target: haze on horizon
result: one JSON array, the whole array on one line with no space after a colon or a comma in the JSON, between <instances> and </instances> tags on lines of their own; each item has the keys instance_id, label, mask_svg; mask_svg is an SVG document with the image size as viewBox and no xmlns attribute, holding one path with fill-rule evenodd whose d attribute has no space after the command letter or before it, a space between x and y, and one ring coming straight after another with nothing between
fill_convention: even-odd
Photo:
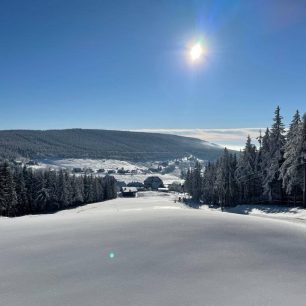
<instances>
[{"instance_id":1,"label":"haze on horizon","mask_svg":"<svg viewBox=\"0 0 306 306\"><path fill-rule=\"evenodd\" d=\"M306 99L305 86L306 54L306 2L297 0L245 1L193 1L189 0L175 1L114 1L106 3L97 0L89 1L10 1L4 0L1 5L0 16L0 102L1 106L0 129L99 128L111 129L175 131L181 135L210 135L198 132L209 129L223 131L228 129L228 133L233 135L232 139L217 139L220 135L206 140L226 145L239 146L245 141L244 136L250 126L256 129L269 127L275 106L279 104L287 125L296 109L303 111ZM204 52L204 57L197 63L192 63L188 57L191 47L200 41L205 50L196 50L196 58Z\"/></svg>"}]
</instances>

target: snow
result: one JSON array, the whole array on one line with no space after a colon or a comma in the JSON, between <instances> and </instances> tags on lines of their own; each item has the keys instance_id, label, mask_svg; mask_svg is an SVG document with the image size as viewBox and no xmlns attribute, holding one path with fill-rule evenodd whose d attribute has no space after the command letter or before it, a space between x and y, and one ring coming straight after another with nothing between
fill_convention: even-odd
<instances>
[{"instance_id":1,"label":"snow","mask_svg":"<svg viewBox=\"0 0 306 306\"><path fill-rule=\"evenodd\" d=\"M0 272L0 293L2 305L131 305L136 306L153 305L305 305L306 295L305 282L306 227L304 223L285 222L281 220L225 213L206 209L190 209L179 203L174 203L174 196L166 193L140 193L138 198L121 198L101 203L96 203L50 215L26 216L12 219L0 217Z\"/></svg>"},{"instance_id":2,"label":"snow","mask_svg":"<svg viewBox=\"0 0 306 306\"><path fill-rule=\"evenodd\" d=\"M92 169L92 170L96 171L100 169L110 170L114 170L123 168L130 171L134 170L138 170L139 172L148 170L150 163L140 163L132 162L110 159L45 159L40 162L38 166L30 166L35 169L39 169L51 167L56 169L63 168L69 169L78 168ZM185 181L180 178L181 171L176 168L173 172L168 174L154 173L130 173L122 174L112 173L111 175L115 177L119 181L123 181L126 183L135 182L139 182L143 183L146 178L153 175L156 176L156 175L160 177L166 185L170 184L174 182L178 182L182 183ZM99 173L98 175L102 176L106 176L106 173Z\"/></svg>"},{"instance_id":3,"label":"snow","mask_svg":"<svg viewBox=\"0 0 306 306\"><path fill-rule=\"evenodd\" d=\"M306 210L302 208L283 205L269 205L271 204L263 205L252 205L247 204L243 205L239 205L232 207L225 208L225 212L232 213L248 215L263 217L277 219L285 220L293 222L302 222L306 221ZM201 210L221 211L221 208L211 208L206 205L200 206Z\"/></svg>"},{"instance_id":4,"label":"snow","mask_svg":"<svg viewBox=\"0 0 306 306\"><path fill-rule=\"evenodd\" d=\"M174 182L184 183L183 182L185 181L176 176L171 174L166 174L154 173L152 174L123 174L125 175L117 174L110 174L113 176L119 181L123 181L126 183L135 182L139 182L143 183L145 179L149 177L150 176L157 176L162 180L164 184L168 185Z\"/></svg>"},{"instance_id":5,"label":"snow","mask_svg":"<svg viewBox=\"0 0 306 306\"><path fill-rule=\"evenodd\" d=\"M148 168L139 163L132 163L127 161L108 159L53 159L55 160L50 159L46 159L40 162L42 165L49 166L51 165L60 168L66 168L70 169L75 168L91 168L92 170L105 169L109 170L125 168L123 169L127 170L146 169Z\"/></svg>"}]
</instances>

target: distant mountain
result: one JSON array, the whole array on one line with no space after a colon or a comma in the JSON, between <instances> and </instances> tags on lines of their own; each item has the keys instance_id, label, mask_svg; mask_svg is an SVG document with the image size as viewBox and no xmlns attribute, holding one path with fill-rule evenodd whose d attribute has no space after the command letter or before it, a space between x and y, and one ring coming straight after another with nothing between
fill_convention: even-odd
<instances>
[{"instance_id":1,"label":"distant mountain","mask_svg":"<svg viewBox=\"0 0 306 306\"><path fill-rule=\"evenodd\" d=\"M179 158L190 155L207 160L213 160L222 154L223 148L198 139L166 134L137 132L106 130L84 129L67 129L63 130L8 130L0 131L0 156L3 158L12 158L25 157L34 159L47 158L91 158L96 159L106 158L141 161L152 160L161 160Z\"/></svg>"}]
</instances>

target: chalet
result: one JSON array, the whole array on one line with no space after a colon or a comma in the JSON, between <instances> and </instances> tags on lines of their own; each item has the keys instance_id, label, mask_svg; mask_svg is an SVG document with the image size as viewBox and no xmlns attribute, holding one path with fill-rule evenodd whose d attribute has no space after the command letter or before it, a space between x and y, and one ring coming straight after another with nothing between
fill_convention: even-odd
<instances>
[{"instance_id":1,"label":"chalet","mask_svg":"<svg viewBox=\"0 0 306 306\"><path fill-rule=\"evenodd\" d=\"M83 169L81 168L73 168L72 172L75 173L82 173L83 171Z\"/></svg>"},{"instance_id":2,"label":"chalet","mask_svg":"<svg viewBox=\"0 0 306 306\"><path fill-rule=\"evenodd\" d=\"M121 193L123 197L137 197L138 189L135 187L122 187Z\"/></svg>"},{"instance_id":3,"label":"chalet","mask_svg":"<svg viewBox=\"0 0 306 306\"><path fill-rule=\"evenodd\" d=\"M160 187L162 188L158 188L158 191L161 192L169 192L169 189L165 187Z\"/></svg>"}]
</instances>

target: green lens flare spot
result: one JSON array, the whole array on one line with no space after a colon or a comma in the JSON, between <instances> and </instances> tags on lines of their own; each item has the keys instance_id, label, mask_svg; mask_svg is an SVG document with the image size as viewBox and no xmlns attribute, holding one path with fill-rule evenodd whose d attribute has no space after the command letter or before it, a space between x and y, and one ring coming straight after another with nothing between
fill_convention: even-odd
<instances>
[{"instance_id":1,"label":"green lens flare spot","mask_svg":"<svg viewBox=\"0 0 306 306\"><path fill-rule=\"evenodd\" d=\"M115 258L115 253L114 252L110 252L108 256L109 256L110 260L111 259Z\"/></svg>"}]
</instances>

